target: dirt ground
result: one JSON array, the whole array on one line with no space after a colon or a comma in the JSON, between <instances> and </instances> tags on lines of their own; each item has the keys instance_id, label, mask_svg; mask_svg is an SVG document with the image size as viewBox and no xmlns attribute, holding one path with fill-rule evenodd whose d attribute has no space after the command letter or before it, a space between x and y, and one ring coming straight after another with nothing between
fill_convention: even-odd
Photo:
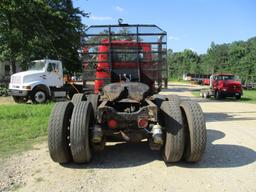
<instances>
[{"instance_id":1,"label":"dirt ground","mask_svg":"<svg viewBox=\"0 0 256 192\"><path fill-rule=\"evenodd\" d=\"M196 164L179 163L167 165L163 162L159 152L154 152L150 151L146 143L136 144L118 144L108 145L104 151L95 155L93 161L87 165L78 165L74 164L66 165L60 165L51 161L46 143L35 146L35 149L2 161L0 165L0 191L8 191L12 190L23 191L99 191L107 192L137 191L219 191L256 191L256 133L256 105L243 103L234 100L218 102L201 99L197 99L204 111L207 123L207 133L208 139L206 152L202 161ZM169 91L164 91L164 94L176 94L187 97L192 96L191 91L200 87L192 85L171 84Z\"/></svg>"},{"instance_id":2,"label":"dirt ground","mask_svg":"<svg viewBox=\"0 0 256 192\"><path fill-rule=\"evenodd\" d=\"M15 104L15 103L12 97L0 97L0 105L7 104Z\"/></svg>"}]
</instances>

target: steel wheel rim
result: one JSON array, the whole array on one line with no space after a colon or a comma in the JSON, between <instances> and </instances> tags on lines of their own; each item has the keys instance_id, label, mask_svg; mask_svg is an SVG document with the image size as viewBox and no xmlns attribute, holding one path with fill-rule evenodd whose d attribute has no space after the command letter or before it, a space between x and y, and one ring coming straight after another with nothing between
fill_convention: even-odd
<instances>
[{"instance_id":1,"label":"steel wheel rim","mask_svg":"<svg viewBox=\"0 0 256 192\"><path fill-rule=\"evenodd\" d=\"M42 91L37 91L34 97L36 102L41 103L43 103L46 99L46 94Z\"/></svg>"}]
</instances>

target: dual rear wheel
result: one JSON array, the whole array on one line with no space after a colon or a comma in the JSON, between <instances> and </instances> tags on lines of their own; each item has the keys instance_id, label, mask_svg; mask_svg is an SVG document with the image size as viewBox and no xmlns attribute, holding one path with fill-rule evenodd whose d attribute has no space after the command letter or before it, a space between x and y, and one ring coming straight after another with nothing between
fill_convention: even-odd
<instances>
[{"instance_id":1,"label":"dual rear wheel","mask_svg":"<svg viewBox=\"0 0 256 192\"><path fill-rule=\"evenodd\" d=\"M91 154L89 137L90 133L90 126L92 126L94 119L93 108L91 103L86 101L81 101L74 104L71 102L62 102L56 103L51 115L49 123L48 132L48 144L50 155L53 161L60 163L67 163L71 162L80 163L86 163L90 161L92 156Z\"/></svg>"},{"instance_id":2,"label":"dual rear wheel","mask_svg":"<svg viewBox=\"0 0 256 192\"><path fill-rule=\"evenodd\" d=\"M91 132L90 127L92 127L94 123L94 107L89 99L88 101L81 101L76 103L68 102L62 102L56 103L50 118L48 132L48 143L50 155L53 161L60 163L67 163L73 161L77 163L88 163L92 157L90 138ZM164 135L165 143L163 149L163 158L166 163L170 163L177 162L183 159L189 162L196 162L201 159L205 149L206 143L206 130L204 116L199 104L193 101L182 101L179 103L174 100L170 100L161 102L159 122L165 128ZM97 98L91 99L96 102Z\"/></svg>"},{"instance_id":3,"label":"dual rear wheel","mask_svg":"<svg viewBox=\"0 0 256 192\"><path fill-rule=\"evenodd\" d=\"M160 107L160 113L163 125L165 128L165 144L163 150L163 155L165 163L170 163L177 162L181 160L184 160L188 162L195 162L200 161L205 150L206 142L206 129L204 116L200 106L197 102L191 101L183 101L178 105L173 101L163 101Z\"/></svg>"}]
</instances>

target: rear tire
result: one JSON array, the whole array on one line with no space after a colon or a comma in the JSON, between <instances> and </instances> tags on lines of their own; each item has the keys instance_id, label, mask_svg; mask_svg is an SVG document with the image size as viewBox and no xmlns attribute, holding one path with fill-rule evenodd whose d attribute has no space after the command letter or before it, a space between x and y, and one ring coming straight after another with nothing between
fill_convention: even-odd
<instances>
[{"instance_id":1,"label":"rear tire","mask_svg":"<svg viewBox=\"0 0 256 192\"><path fill-rule=\"evenodd\" d=\"M221 93L218 89L215 93L215 99L220 100L222 98Z\"/></svg>"},{"instance_id":2,"label":"rear tire","mask_svg":"<svg viewBox=\"0 0 256 192\"><path fill-rule=\"evenodd\" d=\"M197 102L193 101L183 101L180 106L181 106L182 113L183 117L183 125L185 129L186 141L184 154L183 156L186 161L191 162L196 162L200 161L204 153L206 146L207 139L206 128L205 120L204 115L200 106Z\"/></svg>"},{"instance_id":3,"label":"rear tire","mask_svg":"<svg viewBox=\"0 0 256 192\"><path fill-rule=\"evenodd\" d=\"M70 131L71 146L71 150L74 162L79 163L86 163L90 161L91 159L91 150L89 132L90 132L89 127L93 126L94 118L92 105L90 102L86 102L82 101L77 103L74 108L71 120Z\"/></svg>"},{"instance_id":4,"label":"rear tire","mask_svg":"<svg viewBox=\"0 0 256 192\"><path fill-rule=\"evenodd\" d=\"M167 97L168 101L172 101L178 104L179 105L181 101L180 97L176 95L166 95L166 99Z\"/></svg>"},{"instance_id":5,"label":"rear tire","mask_svg":"<svg viewBox=\"0 0 256 192\"><path fill-rule=\"evenodd\" d=\"M72 114L73 108L73 103L69 102L59 102L57 103L56 103L52 111L50 118L48 129L48 146L50 154L51 157L53 161L60 163L67 163L71 161L72 159L69 143L70 142L68 138L69 137L69 133L70 119Z\"/></svg>"},{"instance_id":6,"label":"rear tire","mask_svg":"<svg viewBox=\"0 0 256 192\"><path fill-rule=\"evenodd\" d=\"M241 99L241 95L239 95L235 96L236 99L239 100Z\"/></svg>"},{"instance_id":7,"label":"rear tire","mask_svg":"<svg viewBox=\"0 0 256 192\"><path fill-rule=\"evenodd\" d=\"M165 145L163 150L163 154L164 160L166 163L177 162L181 159L183 154L184 148L184 129L182 125L182 117L181 110L178 104L174 101L163 101L160 108L161 110L161 114L164 124L166 134L165 135Z\"/></svg>"},{"instance_id":8,"label":"rear tire","mask_svg":"<svg viewBox=\"0 0 256 192\"><path fill-rule=\"evenodd\" d=\"M93 109L94 114L96 115L97 108L99 99L99 95L95 94L91 94L87 96L87 101L90 102L91 102Z\"/></svg>"},{"instance_id":9,"label":"rear tire","mask_svg":"<svg viewBox=\"0 0 256 192\"><path fill-rule=\"evenodd\" d=\"M86 100L86 95L82 93L76 93L78 94L74 94L72 98L72 102L75 104L81 102L82 101L86 101L87 99Z\"/></svg>"}]
</instances>

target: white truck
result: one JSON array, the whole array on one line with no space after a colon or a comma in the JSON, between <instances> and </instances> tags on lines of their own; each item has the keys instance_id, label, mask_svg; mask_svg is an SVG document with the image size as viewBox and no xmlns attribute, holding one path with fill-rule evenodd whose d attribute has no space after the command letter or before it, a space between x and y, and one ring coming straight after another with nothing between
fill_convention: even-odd
<instances>
[{"instance_id":1,"label":"white truck","mask_svg":"<svg viewBox=\"0 0 256 192\"><path fill-rule=\"evenodd\" d=\"M27 71L16 73L11 76L11 80L9 86L11 93L16 103L26 103L30 98L33 103L44 103L48 100L57 100L66 99L68 95L70 99L76 93L82 92L82 85L71 83L67 81L65 83L63 76L63 69L62 62L58 60L42 59L44 60L36 60L31 62Z\"/></svg>"}]
</instances>

